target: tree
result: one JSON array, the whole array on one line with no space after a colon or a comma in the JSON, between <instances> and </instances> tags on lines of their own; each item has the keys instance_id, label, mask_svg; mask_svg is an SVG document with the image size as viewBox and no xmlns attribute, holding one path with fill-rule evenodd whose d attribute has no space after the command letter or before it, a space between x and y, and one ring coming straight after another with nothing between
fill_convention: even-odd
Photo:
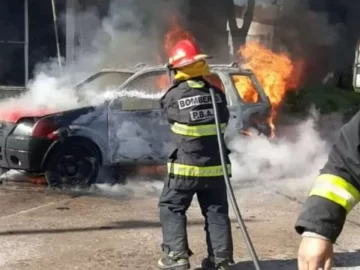
<instances>
[{"instance_id":1,"label":"tree","mask_svg":"<svg viewBox=\"0 0 360 270\"><path fill-rule=\"evenodd\" d=\"M248 0L246 10L244 14L244 24L239 29L236 19L237 15L236 8L239 7L235 5L233 0L188 0L188 4L183 21L189 31L194 34L194 35L204 50L216 57L217 61L230 61L229 33L227 29L227 23L228 23L233 42L232 46L235 50L245 43L248 32L253 18L255 6L255 0Z\"/></svg>"},{"instance_id":2,"label":"tree","mask_svg":"<svg viewBox=\"0 0 360 270\"><path fill-rule=\"evenodd\" d=\"M232 3L232 5L229 4L227 8L228 10L228 19L230 32L232 37L233 43L234 48L238 48L242 46L246 43L246 38L248 34L254 15L255 5L255 0L248 0L247 3L246 10L243 17L243 24L241 28L238 27L236 20L235 5ZM226 1L229 2L234 2L231 0L230 1Z\"/></svg>"}]
</instances>

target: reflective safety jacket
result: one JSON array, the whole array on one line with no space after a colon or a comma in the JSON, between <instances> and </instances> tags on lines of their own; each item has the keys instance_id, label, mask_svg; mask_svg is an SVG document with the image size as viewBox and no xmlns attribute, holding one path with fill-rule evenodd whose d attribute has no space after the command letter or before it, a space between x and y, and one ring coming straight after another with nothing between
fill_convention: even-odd
<instances>
[{"instance_id":1,"label":"reflective safety jacket","mask_svg":"<svg viewBox=\"0 0 360 270\"><path fill-rule=\"evenodd\" d=\"M222 132L224 133L229 118L229 114L225 94L217 88L212 86L202 78L200 77L194 79L180 82L171 87L162 98L161 103L165 116L171 125L172 137L175 147L169 156L167 167L169 176L167 185L172 188L183 189L220 187L225 185L218 144L217 137L213 106L209 88L212 87L215 91L218 113L220 119ZM228 157L229 151L225 145L226 153L226 160L229 173L231 172L230 163Z\"/></svg>"},{"instance_id":2,"label":"reflective safety jacket","mask_svg":"<svg viewBox=\"0 0 360 270\"><path fill-rule=\"evenodd\" d=\"M321 171L312 188L304 207L297 220L295 228L299 234L305 231L313 232L322 235L335 242L342 230L347 215L360 200L360 110L352 119L341 128L339 136L335 141L325 165Z\"/></svg>"}]
</instances>

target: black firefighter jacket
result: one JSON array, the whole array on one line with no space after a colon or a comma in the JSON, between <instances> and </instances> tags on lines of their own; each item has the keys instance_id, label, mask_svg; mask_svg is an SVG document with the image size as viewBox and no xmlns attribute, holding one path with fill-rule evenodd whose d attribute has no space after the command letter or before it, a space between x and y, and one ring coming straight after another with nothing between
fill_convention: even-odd
<instances>
[{"instance_id":1,"label":"black firefighter jacket","mask_svg":"<svg viewBox=\"0 0 360 270\"><path fill-rule=\"evenodd\" d=\"M324 167L321 171L310 192L309 196L297 220L295 228L299 234L305 231L313 232L322 235L335 242L341 232L347 215L360 200L360 110L352 119L341 128L339 136L335 141Z\"/></svg>"},{"instance_id":2,"label":"black firefighter jacket","mask_svg":"<svg viewBox=\"0 0 360 270\"><path fill-rule=\"evenodd\" d=\"M224 131L229 119L229 112L227 108L226 95L219 89L213 87L206 81L200 77L185 81L177 83L166 92L161 101L161 105L165 116L168 120L171 126L172 138L175 148L169 156L167 167L169 176L166 184L169 188L180 189L196 189L224 187L225 184L219 151L213 107L209 89L212 87L215 91L218 113L220 119L222 132ZM229 150L226 148L225 158L228 168L229 173L231 172L230 163L228 158Z\"/></svg>"}]
</instances>

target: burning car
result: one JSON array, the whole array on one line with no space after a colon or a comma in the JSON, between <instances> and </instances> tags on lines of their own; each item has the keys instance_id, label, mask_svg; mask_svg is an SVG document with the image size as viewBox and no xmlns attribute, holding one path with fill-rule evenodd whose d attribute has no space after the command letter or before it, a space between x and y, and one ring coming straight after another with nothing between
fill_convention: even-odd
<instances>
[{"instance_id":1,"label":"burning car","mask_svg":"<svg viewBox=\"0 0 360 270\"><path fill-rule=\"evenodd\" d=\"M123 180L129 167L165 166L170 145L170 127L162 113L159 100L171 83L172 79L165 66L149 66L141 64L133 68L115 69L104 69L90 76L75 86L76 92L81 99L88 89L112 89L106 99L98 105L83 107L65 111L50 112L43 110L11 113L0 122L0 167L4 170L14 169L33 174L44 174L49 187L65 188L75 186L86 187L105 179L100 176L103 170L110 168L112 173L109 177L118 181ZM252 127L265 135L271 136L271 127L268 120L271 114L271 103L252 71L242 69L236 64L229 65L211 65L212 74L208 79L226 92L230 114L230 119L226 134L227 139ZM253 102L245 102L240 95L241 91L237 87L239 79L251 82L258 99Z\"/></svg>"}]
</instances>

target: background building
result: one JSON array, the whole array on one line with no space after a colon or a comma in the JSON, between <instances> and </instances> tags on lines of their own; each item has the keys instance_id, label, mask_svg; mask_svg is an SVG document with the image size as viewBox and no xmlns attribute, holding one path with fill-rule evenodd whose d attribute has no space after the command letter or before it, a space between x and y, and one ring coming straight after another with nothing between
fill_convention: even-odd
<instances>
[{"instance_id":1,"label":"background building","mask_svg":"<svg viewBox=\"0 0 360 270\"><path fill-rule=\"evenodd\" d=\"M70 64L82 57L85 62L82 67L100 68L107 65L111 66L142 61L157 63L162 63L165 59L163 39L173 17L177 16L182 27L194 34L203 48L217 57L218 61L225 62L232 61L234 52L246 41L255 40L266 45L274 50L286 50L295 58L305 59L309 82L318 82L331 71L351 66L360 23L360 1L352 0L344 0L340 3L327 0L206 0L190 1L162 0L145 1L141 0L126 1L106 0L2 0L0 4L0 85L23 86L28 78L32 78L38 64L54 59L60 54L63 64ZM54 17L57 21L58 38L55 34ZM55 3L55 18L52 3Z\"/></svg>"}]
</instances>

